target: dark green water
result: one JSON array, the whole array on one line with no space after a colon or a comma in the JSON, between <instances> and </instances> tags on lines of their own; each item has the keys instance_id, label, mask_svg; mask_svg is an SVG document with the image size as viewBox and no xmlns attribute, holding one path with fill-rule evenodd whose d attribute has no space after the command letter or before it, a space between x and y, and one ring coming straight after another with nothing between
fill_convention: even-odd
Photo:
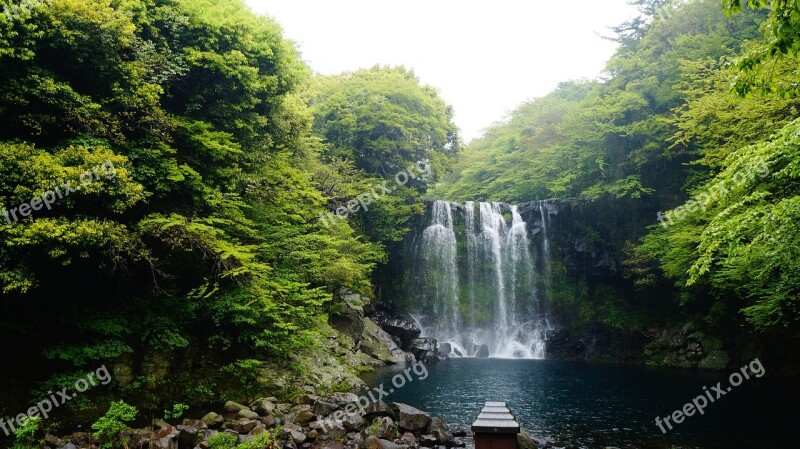
<instances>
[{"instance_id":1,"label":"dark green water","mask_svg":"<svg viewBox=\"0 0 800 449\"><path fill-rule=\"evenodd\" d=\"M452 359L427 367L428 378L411 373L412 381L397 389L392 386L392 379L402 367L383 368L364 377L370 387L384 383L385 391L395 390L384 400L407 403L444 419L450 424L468 424L485 401L506 401L526 429L533 434L559 442L594 448L606 445L629 448L773 449L799 448L800 388L797 381L776 380L770 377L769 366L765 366L766 376L747 380L707 406L704 415L694 414L663 435L654 422L656 416L665 417L702 393L704 386L710 388L720 382L727 387L729 374L685 370L536 360L481 359Z\"/></svg>"}]
</instances>

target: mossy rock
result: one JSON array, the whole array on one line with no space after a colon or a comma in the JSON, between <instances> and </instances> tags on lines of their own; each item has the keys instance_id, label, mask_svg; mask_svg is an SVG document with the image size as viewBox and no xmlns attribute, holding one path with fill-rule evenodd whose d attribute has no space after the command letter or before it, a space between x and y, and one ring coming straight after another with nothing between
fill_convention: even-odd
<instances>
[{"instance_id":1,"label":"mossy rock","mask_svg":"<svg viewBox=\"0 0 800 449\"><path fill-rule=\"evenodd\" d=\"M724 351L719 350L715 350L710 352L698 365L699 368L715 370L722 370L726 369L730 361L728 354Z\"/></svg>"}]
</instances>

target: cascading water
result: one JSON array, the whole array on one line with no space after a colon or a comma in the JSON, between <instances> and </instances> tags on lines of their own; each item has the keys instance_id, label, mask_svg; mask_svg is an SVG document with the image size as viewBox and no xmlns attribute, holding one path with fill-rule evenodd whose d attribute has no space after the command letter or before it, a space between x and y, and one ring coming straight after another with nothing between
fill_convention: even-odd
<instances>
[{"instance_id":1,"label":"cascading water","mask_svg":"<svg viewBox=\"0 0 800 449\"><path fill-rule=\"evenodd\" d=\"M497 357L544 358L548 319L545 307L536 287L538 277L543 274L537 272L527 224L520 214L517 206L484 202L466 202L463 207L463 219L453 211L461 211L462 205L437 200L431 207L429 225L423 230L417 253L419 257L415 279L420 281L411 286L410 294L420 300L419 321L424 324L425 336L435 337L442 343L449 343L452 356L488 355ZM543 232L543 242L535 248L542 252L542 260L549 260L549 244Z\"/></svg>"},{"instance_id":2,"label":"cascading water","mask_svg":"<svg viewBox=\"0 0 800 449\"><path fill-rule=\"evenodd\" d=\"M424 230L422 238L422 250L421 255L425 268L433 272L432 267L438 267L437 271L442 278L431 283L434 287L433 296L435 298L434 311L439 317L439 327L446 332L456 332L459 328L459 310L456 238L453 223L453 217L450 203L442 201L436 201L433 206L431 215L432 224Z\"/></svg>"}]
</instances>

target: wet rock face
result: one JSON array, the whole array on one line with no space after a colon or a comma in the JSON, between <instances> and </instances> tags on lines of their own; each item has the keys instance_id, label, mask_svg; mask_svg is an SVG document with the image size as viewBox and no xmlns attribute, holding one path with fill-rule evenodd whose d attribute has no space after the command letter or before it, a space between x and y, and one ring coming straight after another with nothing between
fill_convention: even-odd
<instances>
[{"instance_id":1,"label":"wet rock face","mask_svg":"<svg viewBox=\"0 0 800 449\"><path fill-rule=\"evenodd\" d=\"M411 340L420 337L421 331L412 316L406 314L402 314L393 317L381 310L370 315L370 318L384 330L388 334L399 338L404 343L410 342Z\"/></svg>"},{"instance_id":2,"label":"wet rock face","mask_svg":"<svg viewBox=\"0 0 800 449\"><path fill-rule=\"evenodd\" d=\"M361 341L360 350L364 353L376 359L386 363L393 364L409 362L413 362L407 353L403 352L393 339L391 335L386 332L370 319L367 318L363 320L364 328Z\"/></svg>"},{"instance_id":3,"label":"wet rock face","mask_svg":"<svg viewBox=\"0 0 800 449\"><path fill-rule=\"evenodd\" d=\"M439 362L439 358L437 355L437 348L438 344L436 339L432 338L414 338L409 344L407 350L415 356L418 361L427 364Z\"/></svg>"},{"instance_id":4,"label":"wet rock face","mask_svg":"<svg viewBox=\"0 0 800 449\"><path fill-rule=\"evenodd\" d=\"M547 359L586 361L600 361L624 363L643 363L645 359L643 349L647 341L646 337L639 331L625 332L601 323L590 323L589 325L575 329L563 329L556 332L547 342L546 355Z\"/></svg>"}]
</instances>

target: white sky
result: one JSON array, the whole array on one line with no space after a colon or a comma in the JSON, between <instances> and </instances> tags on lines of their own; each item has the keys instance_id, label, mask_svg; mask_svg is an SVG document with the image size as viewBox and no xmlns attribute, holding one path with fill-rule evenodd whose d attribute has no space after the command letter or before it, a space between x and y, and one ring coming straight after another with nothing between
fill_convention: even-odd
<instances>
[{"instance_id":1,"label":"white sky","mask_svg":"<svg viewBox=\"0 0 800 449\"><path fill-rule=\"evenodd\" d=\"M298 43L303 58L316 73L333 74L381 65L403 65L413 69L422 82L437 87L445 101L454 107L456 123L465 142L480 135L483 129L502 119L519 104L529 99L542 96L555 88L558 82L581 78L594 78L602 72L605 62L614 52L615 44L598 36L611 34L609 28L634 16L635 10L623 0L501 0L483 1L461 0L244 0L254 11L274 17L283 26L286 37Z\"/></svg>"}]
</instances>

